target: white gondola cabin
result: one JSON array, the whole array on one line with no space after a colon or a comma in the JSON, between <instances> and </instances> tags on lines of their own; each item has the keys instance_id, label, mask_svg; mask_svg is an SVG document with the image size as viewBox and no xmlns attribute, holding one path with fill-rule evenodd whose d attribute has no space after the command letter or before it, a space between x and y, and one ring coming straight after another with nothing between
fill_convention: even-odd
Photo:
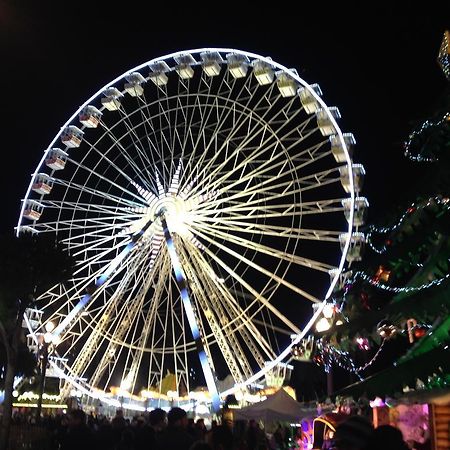
<instances>
[{"instance_id":1,"label":"white gondola cabin","mask_svg":"<svg viewBox=\"0 0 450 450\"><path fill-rule=\"evenodd\" d=\"M23 319L23 326L28 328L28 324L30 326L32 330L37 330L37 329L40 325L42 322L42 318L43 312L40 310L33 308L26 308L24 316L26 316L28 320Z\"/></svg>"},{"instance_id":2,"label":"white gondola cabin","mask_svg":"<svg viewBox=\"0 0 450 450\"><path fill-rule=\"evenodd\" d=\"M41 204L36 201L32 200L27 200L25 204L23 215L23 217L27 218L27 219L35 221L39 219L42 214L44 208Z\"/></svg>"},{"instance_id":3,"label":"white gondola cabin","mask_svg":"<svg viewBox=\"0 0 450 450\"><path fill-rule=\"evenodd\" d=\"M276 74L277 78L277 86L280 92L283 97L292 97L297 94L298 86L298 82L289 75L281 71Z\"/></svg>"},{"instance_id":4,"label":"white gondola cabin","mask_svg":"<svg viewBox=\"0 0 450 450\"><path fill-rule=\"evenodd\" d=\"M354 203L354 208L353 223L356 227L364 224L366 218L369 205L367 198L363 197L356 197ZM342 200L342 204L344 208L344 213L348 222L350 219L351 203L351 199L350 198Z\"/></svg>"},{"instance_id":5,"label":"white gondola cabin","mask_svg":"<svg viewBox=\"0 0 450 450\"><path fill-rule=\"evenodd\" d=\"M20 235L27 234L35 235L39 232L34 228L30 226L26 225L21 225L21 226L17 228Z\"/></svg>"},{"instance_id":6,"label":"white gondola cabin","mask_svg":"<svg viewBox=\"0 0 450 450\"><path fill-rule=\"evenodd\" d=\"M168 78L167 74L171 69L165 61L158 61L150 65L151 72L152 71L149 75L149 79L157 86L165 86L168 82Z\"/></svg>"},{"instance_id":7,"label":"white gondola cabin","mask_svg":"<svg viewBox=\"0 0 450 450\"><path fill-rule=\"evenodd\" d=\"M107 109L110 111L115 111L119 109L121 104L119 98L123 96L122 94L117 88L113 87L109 87L103 92L104 96L101 100L102 105Z\"/></svg>"},{"instance_id":8,"label":"white gondola cabin","mask_svg":"<svg viewBox=\"0 0 450 450\"><path fill-rule=\"evenodd\" d=\"M184 54L174 58L177 64L176 69L175 69L181 79L185 80L190 79L194 76L194 70L193 65L197 62L191 54Z\"/></svg>"},{"instance_id":9,"label":"white gondola cabin","mask_svg":"<svg viewBox=\"0 0 450 450\"><path fill-rule=\"evenodd\" d=\"M70 125L63 130L61 134L61 142L67 146L67 147L72 148L79 147L81 143L84 132L74 125Z\"/></svg>"},{"instance_id":10,"label":"white gondola cabin","mask_svg":"<svg viewBox=\"0 0 450 450\"><path fill-rule=\"evenodd\" d=\"M335 278L338 273L338 279L334 288L334 291L338 291L344 288L344 287L352 277L354 273L350 270L344 272L344 271L341 272L337 267L336 269L332 269L328 271L328 272L330 276L330 282L332 282Z\"/></svg>"},{"instance_id":11,"label":"white gondola cabin","mask_svg":"<svg viewBox=\"0 0 450 450\"><path fill-rule=\"evenodd\" d=\"M360 232L353 232L351 236L349 248L347 253L346 258L348 262L359 261L363 258L362 257L365 245L366 239L364 234ZM347 233L339 235L341 250L344 250L345 243L348 237Z\"/></svg>"},{"instance_id":12,"label":"white gondola cabin","mask_svg":"<svg viewBox=\"0 0 450 450\"><path fill-rule=\"evenodd\" d=\"M32 186L32 190L37 193L39 194L46 195L50 193L52 189L53 185L53 181L47 174L42 173L38 174L37 174L33 182Z\"/></svg>"},{"instance_id":13,"label":"white gondola cabin","mask_svg":"<svg viewBox=\"0 0 450 450\"><path fill-rule=\"evenodd\" d=\"M331 151L336 161L337 162L342 163L346 161L344 147L341 142L338 135L330 136ZM352 157L354 145L357 143L352 133L343 133L343 139L350 157Z\"/></svg>"},{"instance_id":14,"label":"white gondola cabin","mask_svg":"<svg viewBox=\"0 0 450 450\"><path fill-rule=\"evenodd\" d=\"M102 114L96 107L91 105L88 105L83 108L79 114L79 120L85 127L90 128L97 128L101 118Z\"/></svg>"},{"instance_id":15,"label":"white gondola cabin","mask_svg":"<svg viewBox=\"0 0 450 450\"><path fill-rule=\"evenodd\" d=\"M219 75L221 70L221 63L223 63L223 59L218 52L202 52L200 55L203 61L202 66L203 70L207 75L211 77Z\"/></svg>"},{"instance_id":16,"label":"white gondola cabin","mask_svg":"<svg viewBox=\"0 0 450 450\"><path fill-rule=\"evenodd\" d=\"M134 97L142 96L144 92L143 84L147 81L145 79L139 72L134 72L126 76L127 83L124 84L124 88L126 92L130 95Z\"/></svg>"},{"instance_id":17,"label":"white gondola cabin","mask_svg":"<svg viewBox=\"0 0 450 450\"><path fill-rule=\"evenodd\" d=\"M274 79L274 71L271 65L264 61L258 60L252 61L253 69L253 73L259 85L267 85L272 83Z\"/></svg>"},{"instance_id":18,"label":"white gondola cabin","mask_svg":"<svg viewBox=\"0 0 450 450\"><path fill-rule=\"evenodd\" d=\"M316 117L318 126L323 136L329 136L335 134L336 130L333 124L330 116L325 109L319 109L316 113ZM329 107L329 112L334 119L337 120L341 117L340 113L337 107Z\"/></svg>"},{"instance_id":19,"label":"white gondola cabin","mask_svg":"<svg viewBox=\"0 0 450 450\"><path fill-rule=\"evenodd\" d=\"M299 91L299 97L302 105L307 114L313 114L317 112L321 107L321 105L310 91L309 89L305 88L301 88ZM318 96L322 96L322 92L318 84L313 84L310 86Z\"/></svg>"},{"instance_id":20,"label":"white gondola cabin","mask_svg":"<svg viewBox=\"0 0 450 450\"><path fill-rule=\"evenodd\" d=\"M54 170L60 170L64 169L67 160L68 154L62 150L58 148L53 148L48 151L45 161L46 166Z\"/></svg>"},{"instance_id":21,"label":"white gondola cabin","mask_svg":"<svg viewBox=\"0 0 450 450\"><path fill-rule=\"evenodd\" d=\"M353 179L354 191L359 193L362 189L364 179L365 171L364 167L360 164L352 164ZM340 180L343 187L346 192L349 193L351 192L350 179L347 165L339 168L340 176Z\"/></svg>"},{"instance_id":22,"label":"white gondola cabin","mask_svg":"<svg viewBox=\"0 0 450 450\"><path fill-rule=\"evenodd\" d=\"M248 70L249 62L249 58L244 55L237 54L233 53L226 54L228 65L228 69L231 75L235 78L242 78L246 76Z\"/></svg>"}]
</instances>

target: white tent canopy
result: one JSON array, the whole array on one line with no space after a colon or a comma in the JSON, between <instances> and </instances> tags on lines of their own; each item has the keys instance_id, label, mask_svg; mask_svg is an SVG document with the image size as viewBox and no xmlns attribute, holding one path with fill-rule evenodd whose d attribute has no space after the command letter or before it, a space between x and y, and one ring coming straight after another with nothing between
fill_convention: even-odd
<instances>
[{"instance_id":1,"label":"white tent canopy","mask_svg":"<svg viewBox=\"0 0 450 450\"><path fill-rule=\"evenodd\" d=\"M296 423L305 418L310 417L314 417L318 414L316 408L306 408L290 396L285 390L281 388L274 394L263 401L241 409L237 409L233 411L235 420L251 420L249 419L261 420L266 423L278 421Z\"/></svg>"}]
</instances>

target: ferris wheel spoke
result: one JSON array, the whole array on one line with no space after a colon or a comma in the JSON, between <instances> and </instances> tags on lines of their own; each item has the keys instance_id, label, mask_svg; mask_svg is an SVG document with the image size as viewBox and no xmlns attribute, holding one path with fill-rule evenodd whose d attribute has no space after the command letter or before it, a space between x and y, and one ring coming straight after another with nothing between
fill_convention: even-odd
<instances>
[{"instance_id":1,"label":"ferris wheel spoke","mask_svg":"<svg viewBox=\"0 0 450 450\"><path fill-rule=\"evenodd\" d=\"M311 269L328 273L331 269L336 269L336 267L322 262L302 257L292 253L281 251L272 247L258 243L253 242L253 241L228 232L223 232L208 226L200 227L196 228L201 228L203 232L211 236L221 238L228 242L236 244L244 248L249 248L277 259L286 261Z\"/></svg>"},{"instance_id":2,"label":"ferris wheel spoke","mask_svg":"<svg viewBox=\"0 0 450 450\"><path fill-rule=\"evenodd\" d=\"M141 121L138 125L143 127L144 133L144 139L148 147L148 151L145 155L148 161L148 166L155 168L157 165L154 154L160 154L158 147L154 140L149 137L156 132L151 121L151 116L146 98L144 92L142 100L139 97L139 102L144 104L138 108L141 116ZM146 167L145 169L150 180L152 178ZM149 114L147 116L145 111ZM155 186L152 187L155 188Z\"/></svg>"},{"instance_id":3,"label":"ferris wheel spoke","mask_svg":"<svg viewBox=\"0 0 450 450\"><path fill-rule=\"evenodd\" d=\"M217 120L216 133L212 134L214 139L217 135L221 123L226 123L226 118L227 120L232 112L233 115L233 126L228 129L230 133L228 135L225 140L227 144L240 130L245 124L247 120L250 120L253 116L253 112L257 106L263 102L264 98L259 100L255 107L251 109L247 108L250 101L250 97L247 101L247 104L241 106L243 110L239 113L236 109L234 101L231 109L230 107L226 116L220 118L223 120ZM217 150L215 159L204 165L202 170L198 175L199 179L204 179L206 174L208 173L211 165L215 160L219 152ZM247 134L250 135L250 130L248 130ZM250 83L250 78L248 78L248 82ZM226 147L222 146L221 150ZM269 89L273 90L273 86ZM245 83L244 87L248 86Z\"/></svg>"},{"instance_id":4,"label":"ferris wheel spoke","mask_svg":"<svg viewBox=\"0 0 450 450\"><path fill-rule=\"evenodd\" d=\"M243 233L247 234L277 237L285 240L295 238L295 239L327 241L334 242L339 242L339 236L343 232L339 230L325 230L307 229L303 228L268 225L261 223L253 222L237 221L227 220L225 224L222 224L222 221L210 222L207 225L195 222L192 227L200 226L203 229L212 229L217 230Z\"/></svg>"},{"instance_id":5,"label":"ferris wheel spoke","mask_svg":"<svg viewBox=\"0 0 450 450\"><path fill-rule=\"evenodd\" d=\"M264 160L258 160L254 158L261 158L265 152L271 150L270 146L265 149L257 148L257 154L249 156L249 159L242 163L232 172L236 173L238 169L243 172L236 180L232 180L228 183L223 185L230 177L230 173L220 178L222 186L215 191L219 194L224 194L241 185L252 182L255 179L262 179L266 178L265 184L279 180L286 177L292 176L301 170L327 156L330 151L317 155L317 152L323 144L323 142L306 149L294 158L286 158L287 153L279 151L277 142L273 144L273 148L269 156ZM251 162L258 165L256 168L245 174L245 169ZM248 189L242 189L238 192L246 192ZM310 157L306 159L302 155L307 155ZM275 168L278 171L274 174ZM280 157L280 161L276 162Z\"/></svg>"},{"instance_id":6,"label":"ferris wheel spoke","mask_svg":"<svg viewBox=\"0 0 450 450\"><path fill-rule=\"evenodd\" d=\"M212 80L205 79L203 73L200 79L200 84L206 85L207 90L202 92L197 93L194 97L194 106L192 109L192 117L194 116L194 112L197 112L200 117L200 124L199 129L203 131L203 125L206 112L207 114L208 102L211 94ZM199 133L196 140L192 133L192 128L189 128L189 133L191 138L192 146L192 150L190 156L188 160L185 164L185 170L188 172L196 155L196 152L199 141L200 142L202 134ZM205 104L206 105L202 105L200 98L200 94L206 99ZM181 185L181 189L184 189L186 186Z\"/></svg>"},{"instance_id":7,"label":"ferris wheel spoke","mask_svg":"<svg viewBox=\"0 0 450 450\"><path fill-rule=\"evenodd\" d=\"M159 148L161 152L160 157L161 164L162 170L162 178L166 180L171 178L170 171L172 163L172 155L168 152L169 161L169 165L167 168L166 161L163 154L165 154L164 149L168 149L168 150L172 148L170 140L171 139L170 135L172 130L170 121L167 115L168 113L162 103L161 95L166 99L166 92L163 88L158 86L157 92L158 96L157 98L159 124L158 128ZM164 119L168 126L164 125L163 127L163 121ZM169 136L166 136L166 133L169 133Z\"/></svg>"},{"instance_id":8,"label":"ferris wheel spoke","mask_svg":"<svg viewBox=\"0 0 450 450\"><path fill-rule=\"evenodd\" d=\"M120 300L121 305L113 305L115 310L114 319L106 332L108 339L107 349L101 353L101 360L97 365L91 378L90 383L97 385L105 372L107 373L107 385L117 368L116 363L120 359L120 355L127 347L127 361L130 361L130 355L141 355L143 350L142 342L137 337L139 332L138 325L142 322L136 318L141 315L142 307L144 303L146 292L157 275L159 269L165 272L164 258L160 258L154 267L145 267L145 258L141 257L138 265L133 272L137 276L128 278L121 290L122 294ZM125 371L128 364L125 364L121 378L132 386L135 382L135 372L129 370L125 376ZM127 337L131 337L131 341L134 345L122 345L126 342ZM159 304L156 300L153 309ZM154 319L153 315L150 320Z\"/></svg>"},{"instance_id":9,"label":"ferris wheel spoke","mask_svg":"<svg viewBox=\"0 0 450 450\"><path fill-rule=\"evenodd\" d=\"M278 189L283 189L283 195L292 195L302 193L323 187L327 185L340 183L340 178L334 176L335 171L332 168L312 176L305 176L294 181L293 179L279 182L276 184L268 184L278 180L269 179L261 182L255 186L249 187L243 192L237 192L227 197L209 201L208 207L211 208L217 212L219 210L223 212L223 209L214 208L216 205L225 202L256 194L261 195L267 192L268 193L274 195L279 195ZM294 185L299 186L298 188L293 189Z\"/></svg>"},{"instance_id":10,"label":"ferris wheel spoke","mask_svg":"<svg viewBox=\"0 0 450 450\"><path fill-rule=\"evenodd\" d=\"M225 167L234 158L249 144L255 140L261 133L267 129L271 129L270 123L265 122L264 117L255 117L253 111L246 111L246 115L243 111L241 114L244 118L238 125L233 128L231 133L227 138L227 140L233 139L241 130L241 127L245 126L248 120L248 128L245 133L245 136L236 148L225 160L221 165L221 169ZM209 171L210 167L206 165L203 170L203 174L208 168L208 174L201 177L204 183L208 183L214 180L211 184L215 185L221 181L215 179L217 173ZM269 132L269 137L260 142L259 147L263 148L270 140L275 139L280 143L281 139L275 138L273 132ZM301 124L302 129L306 127L306 125L310 119L307 119L306 123ZM287 126L288 121L279 128L278 132L286 126ZM220 149L215 153L218 154L224 148L223 144ZM252 128L250 128L251 121L255 122ZM286 105L291 105L292 100ZM203 191L199 190L197 191L201 193Z\"/></svg>"},{"instance_id":11,"label":"ferris wheel spoke","mask_svg":"<svg viewBox=\"0 0 450 450\"><path fill-rule=\"evenodd\" d=\"M264 203L264 204L244 206L246 204L241 204L234 206L221 208L215 211L206 210L204 214L199 214L199 220L205 220L209 215L213 214L215 219L220 212L222 221L241 219L246 217L249 219L269 217L274 217L273 214L276 214L286 216L301 216L313 213L316 214L318 210L295 210L295 206L291 203ZM321 210L320 213L328 213L334 211L329 209L328 211ZM338 207L338 212L343 210L342 206Z\"/></svg>"},{"instance_id":12,"label":"ferris wheel spoke","mask_svg":"<svg viewBox=\"0 0 450 450\"><path fill-rule=\"evenodd\" d=\"M156 115L150 110L150 106L154 106L154 102L148 102L145 91L143 94L143 101L144 105L140 109L143 115L143 121L149 128L150 126L151 134L148 136L152 135L156 137L158 133L158 127L154 123L155 118L159 117L160 111ZM151 150L152 149L160 158L163 153L161 148L157 139L151 140L150 138L148 141ZM147 114L145 114L144 109L146 110Z\"/></svg>"},{"instance_id":13,"label":"ferris wheel spoke","mask_svg":"<svg viewBox=\"0 0 450 450\"><path fill-rule=\"evenodd\" d=\"M220 318L226 319L225 312L220 306L214 290L210 289L210 282L209 277L202 273L201 267L196 268L201 270L195 270L191 264L184 248L181 252L182 258L181 262L187 276L190 288L193 293L207 323L211 330L228 367L235 382L242 383L252 372L249 364L238 342L231 333L227 337L222 328ZM206 336L203 333L203 340L207 348L207 353L211 361L213 360ZM201 317L198 317L199 322Z\"/></svg>"},{"instance_id":14,"label":"ferris wheel spoke","mask_svg":"<svg viewBox=\"0 0 450 450\"><path fill-rule=\"evenodd\" d=\"M41 202L44 206L49 208L52 207L56 209L64 209L68 211L72 211L78 213L98 213L105 214L103 213L111 214L115 212L125 215L132 216L130 207L118 206L95 203L86 203L78 201L77 202L65 201L58 201L50 199ZM107 218L113 218L118 216L111 215Z\"/></svg>"},{"instance_id":15,"label":"ferris wheel spoke","mask_svg":"<svg viewBox=\"0 0 450 450\"><path fill-rule=\"evenodd\" d=\"M219 106L218 102L220 98L226 105L230 100L233 89L229 87L227 96L223 97L223 95L218 95L214 103L214 108L210 108L209 114L204 122L202 119L202 125L201 129L203 133L210 118L213 113L216 112L216 117L209 141L209 145L204 145L204 150L201 154L200 160L196 162L197 167L201 167L203 163L210 145L215 142L221 130L222 124L225 124L231 113L233 116L232 121L234 126L236 122L235 114L236 114L234 103L232 108L224 109L223 107L220 115L218 110ZM190 158L186 166L190 166L193 162L193 157L197 146L196 144ZM250 82L248 78L237 95L239 97L243 91ZM217 152L212 160L205 167L213 163L217 156ZM234 79L233 85L234 87L235 80ZM198 176L202 176L201 172Z\"/></svg>"},{"instance_id":16,"label":"ferris wheel spoke","mask_svg":"<svg viewBox=\"0 0 450 450\"><path fill-rule=\"evenodd\" d=\"M226 247L215 240L211 238L205 233L201 232L197 229L198 230L191 230L191 231L217 248L232 256L238 260L245 262L249 266L255 269L262 274L266 276L273 281L277 283L281 284L295 292L300 295L313 302L320 302L320 300L314 296L299 288L286 280L271 272L242 255L231 249Z\"/></svg>"},{"instance_id":17,"label":"ferris wheel spoke","mask_svg":"<svg viewBox=\"0 0 450 450\"><path fill-rule=\"evenodd\" d=\"M276 179L280 176L285 176L291 173L296 172L307 165L315 162L311 156L299 166L297 161L308 153L311 154L311 149L306 149L295 157L286 159L289 150L313 134L315 130L309 132L296 138L295 142L288 147L282 146L283 139L275 138L270 132L268 138L262 133L259 145L254 147L249 147L245 145L249 141L248 139L235 148L235 150L231 156L234 157L240 153L245 147L248 151L254 149L247 157L231 170L219 174L216 169L204 182L210 181L209 186L209 190L215 190L216 186L219 186L239 170L244 170L249 165L258 163L256 168L252 172L240 177L237 183L251 180L255 177L263 176L264 173L269 172L276 167L286 165L289 159L295 165L287 173L279 170L278 175L270 178ZM264 163L259 161L267 152L270 152L270 156L266 157ZM315 146L316 148L323 145L324 141ZM278 158L282 158L279 163L274 163Z\"/></svg>"},{"instance_id":18,"label":"ferris wheel spoke","mask_svg":"<svg viewBox=\"0 0 450 450\"><path fill-rule=\"evenodd\" d=\"M92 361L95 354L103 352L103 356L100 362L99 367L104 364L104 358L112 358L114 354L111 347L104 353L104 346L110 334L110 319L120 308L120 302L123 300L124 294L133 277L129 276L121 279L113 293L103 305L96 310L92 308L89 312L91 319L88 324L91 329L91 333L79 352L80 356L75 361L71 368L72 373L77 377L84 377L87 369ZM69 353L77 348L80 340L86 333L80 333L80 336L72 342L66 353ZM137 282L145 276L138 276ZM138 271L137 274L146 273L143 271ZM93 323L97 324L94 326L90 325ZM116 335L113 330L112 335Z\"/></svg>"},{"instance_id":19,"label":"ferris wheel spoke","mask_svg":"<svg viewBox=\"0 0 450 450\"><path fill-rule=\"evenodd\" d=\"M250 214L239 214L242 212L253 210L245 207L235 209L231 208L223 208L215 210L199 211L195 219L195 223L199 222L216 223L219 219L220 214L220 221L225 224L230 223L232 224L239 220L271 219L283 217L293 217L314 216L344 211L342 205L333 199L314 202L309 202L302 205L302 209L296 210L292 203L276 205L269 205L264 208L259 209L255 208L259 213ZM224 213L228 214L226 217Z\"/></svg>"},{"instance_id":20,"label":"ferris wheel spoke","mask_svg":"<svg viewBox=\"0 0 450 450\"><path fill-rule=\"evenodd\" d=\"M281 313L265 298L240 276L228 265L222 260L216 256L217 255L207 248L204 249L206 254L222 268L251 294L255 297L255 301L259 302L270 311L283 323L290 329L295 333L300 333L299 327L297 327L288 319Z\"/></svg>"},{"instance_id":21,"label":"ferris wheel spoke","mask_svg":"<svg viewBox=\"0 0 450 450\"><path fill-rule=\"evenodd\" d=\"M63 179L59 178L52 177L53 182L58 185L66 187L72 191L86 194L90 194L94 198L98 197L104 201L109 201L116 205L125 205L122 207L136 207L138 202L113 194L113 193L92 188L91 187L82 185L73 181L67 181ZM142 199L140 199L139 205L143 204L142 203Z\"/></svg>"},{"instance_id":22,"label":"ferris wheel spoke","mask_svg":"<svg viewBox=\"0 0 450 450\"><path fill-rule=\"evenodd\" d=\"M243 370L246 377L251 372L251 367L236 337L235 333L239 333L243 341L250 350L252 356L258 364L261 369L264 365L264 358L260 352L260 348L270 360L274 356L269 345L259 332L258 330L251 326L251 320L246 314L235 299L227 289L224 283L218 281L217 276L212 276L213 272L211 268L196 246L191 246L189 253L193 258L196 268L196 273L202 274L202 279L207 281L202 284L207 286L206 297L210 299L211 305L210 309L216 312L220 321L221 326L229 343L230 348L235 349L238 353L237 358Z\"/></svg>"},{"instance_id":23,"label":"ferris wheel spoke","mask_svg":"<svg viewBox=\"0 0 450 450\"><path fill-rule=\"evenodd\" d=\"M124 156L126 157L127 163L132 169L134 174L147 189L155 189L155 186L153 178L147 169L150 163L145 151L141 148L139 138L137 135L134 127L130 125L128 116L123 108L118 109L121 113L123 118L123 123L128 132L117 139L112 130L102 121L102 126L113 144L119 148ZM131 147L137 155L140 161L140 165L137 163L129 152L127 147L121 142L127 138L131 141ZM147 176L142 176L142 172L145 172Z\"/></svg>"},{"instance_id":24,"label":"ferris wheel spoke","mask_svg":"<svg viewBox=\"0 0 450 450\"><path fill-rule=\"evenodd\" d=\"M178 136L177 133L177 129L178 121L177 123L179 109L171 107L169 99L169 95L165 86L164 91L165 107L162 108L166 121L166 125L165 127L168 133L167 146L168 144L168 153L170 157L170 163L168 173L168 179L172 181L177 169L177 163L175 160L175 141ZM162 102L160 99L160 105Z\"/></svg>"},{"instance_id":25,"label":"ferris wheel spoke","mask_svg":"<svg viewBox=\"0 0 450 450\"><path fill-rule=\"evenodd\" d=\"M68 158L68 162L69 162L78 168L81 169L89 174L89 176L94 176L97 180L109 185L113 188L117 189L127 195L137 200L139 205L142 205L142 198L135 192L129 190L122 185L115 182L109 177L105 176L91 168L81 163L76 162L72 159ZM121 169L117 169L119 170L119 174L124 176L129 184L131 180L128 175L124 173ZM116 168L118 166L112 165ZM100 194L103 191L99 191Z\"/></svg>"},{"instance_id":26,"label":"ferris wheel spoke","mask_svg":"<svg viewBox=\"0 0 450 450\"><path fill-rule=\"evenodd\" d=\"M105 131L105 135L109 137L110 141L125 155L129 164L134 170L135 174L141 175L142 169L147 167L150 162L146 153L140 146L140 140L132 123L130 117L123 107L120 107L118 111L121 115L122 119L115 124L116 128L120 123L125 127L126 132L120 136L115 136L113 129L109 128L105 122L101 122L102 127ZM136 152L141 164L140 166L135 162L133 156L127 151L130 147ZM130 144L126 146L121 142L129 139ZM145 179L141 181L145 182Z\"/></svg>"},{"instance_id":27,"label":"ferris wheel spoke","mask_svg":"<svg viewBox=\"0 0 450 450\"><path fill-rule=\"evenodd\" d=\"M94 152L98 155L99 159L97 165L103 163L107 165L109 169L112 169L127 182L128 186L132 181L135 182L135 178L139 179L142 183L146 184L142 176L142 169L136 166L133 159L129 156L127 151L117 139L112 134L111 136L112 144L106 152L101 150L93 143L91 143L86 139L83 140L90 148ZM126 164L125 168L131 167L133 176L126 172L117 164L111 158L107 156L111 150L116 148L120 148L122 152L126 157ZM105 177L89 167L80 164L79 167L82 168L103 181L109 182L109 184L121 190L131 196L139 198L135 193L128 190L121 185L110 180L111 177Z\"/></svg>"}]
</instances>

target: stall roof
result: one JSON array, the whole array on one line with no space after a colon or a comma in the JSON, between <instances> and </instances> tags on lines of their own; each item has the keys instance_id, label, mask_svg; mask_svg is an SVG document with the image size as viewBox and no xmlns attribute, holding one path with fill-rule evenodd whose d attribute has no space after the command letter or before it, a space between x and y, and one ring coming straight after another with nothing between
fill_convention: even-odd
<instances>
[{"instance_id":1,"label":"stall roof","mask_svg":"<svg viewBox=\"0 0 450 450\"><path fill-rule=\"evenodd\" d=\"M237 409L233 411L235 420L262 420L267 423L280 421L285 422L297 422L305 418L315 417L317 413L316 407L311 407L307 408L295 400L283 389L279 389L276 393L272 395L263 401L241 409Z\"/></svg>"}]
</instances>

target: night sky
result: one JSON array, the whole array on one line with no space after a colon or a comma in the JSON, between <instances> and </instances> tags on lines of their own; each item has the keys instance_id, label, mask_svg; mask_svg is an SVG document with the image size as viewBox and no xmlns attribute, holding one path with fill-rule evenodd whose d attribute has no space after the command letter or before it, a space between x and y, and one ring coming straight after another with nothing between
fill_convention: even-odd
<instances>
[{"instance_id":1,"label":"night sky","mask_svg":"<svg viewBox=\"0 0 450 450\"><path fill-rule=\"evenodd\" d=\"M189 2L182 6L148 11L133 1L133 7L105 8L75 2L62 8L55 2L4 2L0 4L0 49L2 68L2 155L7 161L2 170L5 192L0 233L8 232L16 225L20 204L32 174L45 149L68 117L90 96L109 81L129 69L148 60L174 51L212 46L236 48L268 56L288 67L296 68L303 79L310 83L319 82L327 106L338 106L342 115L341 125L342 131L354 133L357 143L354 160L364 165L367 173L363 192L371 204L369 221L377 220L414 183L417 167L403 158L402 143L412 128L427 118L444 90L445 80L435 60L444 30L450 26L450 13L441 8L411 9L373 7L365 13L357 9L316 11L291 6L282 11L275 8L253 11L249 6L220 13L192 7Z\"/></svg>"},{"instance_id":2,"label":"night sky","mask_svg":"<svg viewBox=\"0 0 450 450\"><path fill-rule=\"evenodd\" d=\"M2 88L1 109L3 198L0 233L10 233L17 222L22 198L43 152L63 124L85 100L104 85L124 72L146 61L175 51L214 46L235 48L271 57L287 67L295 68L307 83L319 83L327 106L338 106L342 115L341 130L354 133L357 143L353 161L363 164L367 172L363 193L370 201L369 222L380 222L393 207L411 197L420 167L404 159L402 146L410 131L431 115L447 84L436 60L443 33L450 25L450 11L435 7L408 8L375 6L374 2L346 10L324 7L291 6L294 2L272 2L270 7L251 6L246 3L215 2L214 10L194 7L194 2L186 2L181 6L160 2L124 2L115 7L111 1L102 9L97 2L0 1L0 44ZM146 4L154 7L146 11Z\"/></svg>"}]
</instances>

